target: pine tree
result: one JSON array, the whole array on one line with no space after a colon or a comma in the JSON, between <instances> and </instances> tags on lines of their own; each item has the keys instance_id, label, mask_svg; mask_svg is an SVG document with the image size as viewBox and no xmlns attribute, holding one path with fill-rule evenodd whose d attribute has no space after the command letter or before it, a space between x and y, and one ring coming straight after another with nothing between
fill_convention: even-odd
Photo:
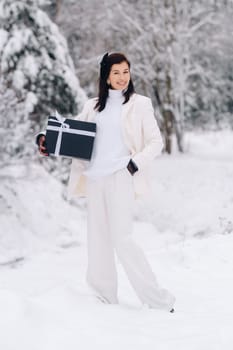
<instances>
[{"instance_id":1,"label":"pine tree","mask_svg":"<svg viewBox=\"0 0 233 350\"><path fill-rule=\"evenodd\" d=\"M16 157L20 157L32 154L32 144L34 135L44 124L48 114L55 109L66 116L75 115L80 110L85 99L85 95L79 84L78 80L75 76L73 64L69 54L66 41L59 31L57 25L50 20L46 13L37 6L45 1L28 1L2 0L0 4L0 116L0 133L5 136L0 146L1 160Z\"/></svg>"}]
</instances>

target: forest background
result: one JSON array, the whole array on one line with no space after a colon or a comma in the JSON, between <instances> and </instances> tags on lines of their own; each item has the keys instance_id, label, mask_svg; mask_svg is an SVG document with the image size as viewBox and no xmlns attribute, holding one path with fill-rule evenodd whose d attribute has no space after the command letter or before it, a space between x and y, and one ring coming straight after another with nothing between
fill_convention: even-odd
<instances>
[{"instance_id":1,"label":"forest background","mask_svg":"<svg viewBox=\"0 0 233 350\"><path fill-rule=\"evenodd\" d=\"M36 157L33 145L35 134L45 126L47 116L56 109L65 116L74 116L79 113L86 98L96 96L98 83L99 63L104 52L122 51L128 56L132 64L132 76L138 93L149 96L160 112L159 125L164 138L165 152L170 153L177 148L181 152L185 151L184 135L187 130L216 130L233 128L233 42L233 1L195 0L102 0L28 0L22 1L0 0L0 133L2 141L0 147L0 161L4 164L16 159L29 160ZM63 181L67 180L67 161L61 160L56 164L52 161L37 159Z\"/></svg>"},{"instance_id":2,"label":"forest background","mask_svg":"<svg viewBox=\"0 0 233 350\"><path fill-rule=\"evenodd\" d=\"M180 350L233 350L233 345L233 287L232 278L233 254L233 152L233 0L33 0L0 0L0 318L0 349L47 350L105 349L168 350L176 348ZM132 63L131 73L137 92L150 97L155 108L159 110L158 122L164 141L164 151L152 164L152 186L148 197L136 201L133 236L143 249L160 283L176 296L175 314L144 307L137 298L119 262L117 266L119 275L119 305L103 305L88 288L85 279L87 261L86 202L82 199L67 201L66 192L70 160L40 156L35 143L35 135L45 128L48 115L56 110L66 117L74 117L80 112L86 99L97 95L99 64L104 52L123 51Z\"/></svg>"}]
</instances>

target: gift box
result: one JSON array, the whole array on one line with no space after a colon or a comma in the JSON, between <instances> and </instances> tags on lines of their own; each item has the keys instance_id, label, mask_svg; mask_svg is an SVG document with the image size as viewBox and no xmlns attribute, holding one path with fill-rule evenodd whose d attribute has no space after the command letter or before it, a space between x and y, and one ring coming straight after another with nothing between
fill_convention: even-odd
<instances>
[{"instance_id":1,"label":"gift box","mask_svg":"<svg viewBox=\"0 0 233 350\"><path fill-rule=\"evenodd\" d=\"M50 116L48 120L46 131L46 147L49 155L69 157L73 157L82 159L86 160L90 160L91 158L96 132L96 124L92 122L87 122L78 120L70 119L66 119L62 117L56 113L55 116Z\"/></svg>"}]
</instances>

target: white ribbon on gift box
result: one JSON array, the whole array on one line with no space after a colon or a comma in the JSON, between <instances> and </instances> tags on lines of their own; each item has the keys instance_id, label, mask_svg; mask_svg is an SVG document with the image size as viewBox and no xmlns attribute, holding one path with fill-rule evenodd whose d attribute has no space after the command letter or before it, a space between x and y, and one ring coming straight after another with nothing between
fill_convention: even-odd
<instances>
[{"instance_id":1,"label":"white ribbon on gift box","mask_svg":"<svg viewBox=\"0 0 233 350\"><path fill-rule=\"evenodd\" d=\"M61 146L62 136L62 132L69 133L80 135L95 137L96 133L97 132L94 132L83 130L70 129L70 125L66 123L64 123L65 119L60 115L59 115L56 110L55 115L56 119L62 124L59 126L53 126L49 125L47 126L47 130L56 131L58 131L58 136L55 150L54 154L55 156L59 156ZM50 121L54 121L54 119L49 119Z\"/></svg>"}]
</instances>

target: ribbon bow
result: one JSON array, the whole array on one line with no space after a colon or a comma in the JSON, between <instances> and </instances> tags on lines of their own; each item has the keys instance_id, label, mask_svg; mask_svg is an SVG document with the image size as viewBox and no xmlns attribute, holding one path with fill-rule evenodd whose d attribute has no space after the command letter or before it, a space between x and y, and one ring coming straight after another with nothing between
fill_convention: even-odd
<instances>
[{"instance_id":1,"label":"ribbon bow","mask_svg":"<svg viewBox=\"0 0 233 350\"><path fill-rule=\"evenodd\" d=\"M65 123L66 118L62 117L57 111L56 109L55 114L55 118L61 123L61 127L65 128L69 128L69 124Z\"/></svg>"},{"instance_id":2,"label":"ribbon bow","mask_svg":"<svg viewBox=\"0 0 233 350\"><path fill-rule=\"evenodd\" d=\"M101 79L105 79L107 74L108 57L108 53L106 53L103 57L100 63L100 75Z\"/></svg>"},{"instance_id":3,"label":"ribbon bow","mask_svg":"<svg viewBox=\"0 0 233 350\"><path fill-rule=\"evenodd\" d=\"M101 66L106 66L107 62L108 55L108 51L105 55L104 53L104 57L103 55L101 62L100 63Z\"/></svg>"}]
</instances>

